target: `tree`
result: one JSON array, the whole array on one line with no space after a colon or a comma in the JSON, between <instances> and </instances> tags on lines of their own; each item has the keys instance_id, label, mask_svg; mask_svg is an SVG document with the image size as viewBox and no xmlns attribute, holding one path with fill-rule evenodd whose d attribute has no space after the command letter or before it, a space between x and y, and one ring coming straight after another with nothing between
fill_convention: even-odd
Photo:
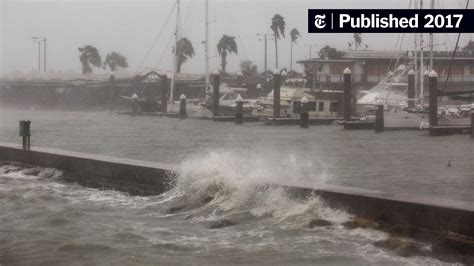
<instances>
[{"instance_id":1,"label":"tree","mask_svg":"<svg viewBox=\"0 0 474 266\"><path fill-rule=\"evenodd\" d=\"M178 58L177 63L177 73L180 73L182 64L186 62L189 58L192 58L195 54L195 52L192 43L185 37L181 37L183 38L179 39L176 45L175 54Z\"/></svg>"},{"instance_id":2,"label":"tree","mask_svg":"<svg viewBox=\"0 0 474 266\"><path fill-rule=\"evenodd\" d=\"M257 66L251 61L241 61L240 64L240 70L245 77L253 77L258 75L258 73Z\"/></svg>"},{"instance_id":3,"label":"tree","mask_svg":"<svg viewBox=\"0 0 474 266\"><path fill-rule=\"evenodd\" d=\"M295 28L293 28L290 32L291 41L290 58L290 70L293 70L292 66L293 62L293 43L296 43L297 39L301 36L299 31Z\"/></svg>"},{"instance_id":4,"label":"tree","mask_svg":"<svg viewBox=\"0 0 474 266\"><path fill-rule=\"evenodd\" d=\"M285 30L286 24L284 19L285 18L278 14L275 14L272 19L272 21L271 28L274 33L276 58L276 68L278 68L278 38L279 40L282 35L284 39L285 37Z\"/></svg>"},{"instance_id":5,"label":"tree","mask_svg":"<svg viewBox=\"0 0 474 266\"><path fill-rule=\"evenodd\" d=\"M117 69L117 67L126 68L128 67L127 59L124 56L117 52L112 52L108 54L107 53L105 60L103 64L104 68L106 68L108 66L111 71L115 72Z\"/></svg>"},{"instance_id":6,"label":"tree","mask_svg":"<svg viewBox=\"0 0 474 266\"><path fill-rule=\"evenodd\" d=\"M337 49L335 48L333 48L328 45L327 45L320 49L320 58L323 59L327 58L328 59L339 59L341 56L341 52L337 51Z\"/></svg>"},{"instance_id":7,"label":"tree","mask_svg":"<svg viewBox=\"0 0 474 266\"><path fill-rule=\"evenodd\" d=\"M354 33L353 36L354 40L355 50L356 50L361 46L362 40L361 33Z\"/></svg>"},{"instance_id":8,"label":"tree","mask_svg":"<svg viewBox=\"0 0 474 266\"><path fill-rule=\"evenodd\" d=\"M471 54L474 54L474 41L469 41L467 45L464 48L463 46L462 52L467 52Z\"/></svg>"},{"instance_id":9,"label":"tree","mask_svg":"<svg viewBox=\"0 0 474 266\"><path fill-rule=\"evenodd\" d=\"M98 49L90 45L86 45L86 46L78 48L79 52L81 53L79 58L82 65L82 73L84 74L88 74L92 73L92 70L91 65L97 67L101 67L102 65L102 61Z\"/></svg>"},{"instance_id":10,"label":"tree","mask_svg":"<svg viewBox=\"0 0 474 266\"><path fill-rule=\"evenodd\" d=\"M237 54L238 52L237 45L235 41L235 37L230 36L226 35L223 35L219 42L217 46L218 52L221 57L221 68L223 73L227 72L226 71L226 66L227 64L226 59L227 55L233 53Z\"/></svg>"}]
</instances>

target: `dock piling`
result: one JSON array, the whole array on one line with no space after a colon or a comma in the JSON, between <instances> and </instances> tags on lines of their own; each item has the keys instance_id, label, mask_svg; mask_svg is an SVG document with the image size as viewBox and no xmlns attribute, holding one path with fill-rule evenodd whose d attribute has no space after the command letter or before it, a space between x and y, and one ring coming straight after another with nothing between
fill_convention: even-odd
<instances>
[{"instance_id":1,"label":"dock piling","mask_svg":"<svg viewBox=\"0 0 474 266\"><path fill-rule=\"evenodd\" d=\"M161 89L161 108L160 108L162 113L167 113L167 108L168 90L168 80L167 75L160 75Z\"/></svg>"},{"instance_id":2,"label":"dock piling","mask_svg":"<svg viewBox=\"0 0 474 266\"><path fill-rule=\"evenodd\" d=\"M216 70L213 74L213 116L219 116L219 110L220 92L220 75L218 71Z\"/></svg>"},{"instance_id":3,"label":"dock piling","mask_svg":"<svg viewBox=\"0 0 474 266\"><path fill-rule=\"evenodd\" d=\"M474 139L474 103L471 107L471 139Z\"/></svg>"},{"instance_id":4,"label":"dock piling","mask_svg":"<svg viewBox=\"0 0 474 266\"><path fill-rule=\"evenodd\" d=\"M185 119L187 118L186 101L186 96L183 94L181 94L180 99L179 117L181 119Z\"/></svg>"},{"instance_id":5,"label":"dock piling","mask_svg":"<svg viewBox=\"0 0 474 266\"><path fill-rule=\"evenodd\" d=\"M433 69L429 74L429 81L428 85L429 89L429 117L430 135L434 135L431 129L433 127L438 126L438 121L437 110L438 108L437 103L438 93L437 89L438 75Z\"/></svg>"},{"instance_id":6,"label":"dock piling","mask_svg":"<svg viewBox=\"0 0 474 266\"><path fill-rule=\"evenodd\" d=\"M376 133L383 132L384 130L384 105L377 105L376 115L375 122L375 131Z\"/></svg>"},{"instance_id":7,"label":"dock piling","mask_svg":"<svg viewBox=\"0 0 474 266\"><path fill-rule=\"evenodd\" d=\"M132 98L132 116L135 116L137 114L139 106L138 105L138 100L139 98L137 94L135 93L134 93L131 98Z\"/></svg>"},{"instance_id":8,"label":"dock piling","mask_svg":"<svg viewBox=\"0 0 474 266\"><path fill-rule=\"evenodd\" d=\"M273 75L273 81L274 85L273 94L273 118L280 118L280 97L281 79L281 75L280 70L276 69L275 68Z\"/></svg>"},{"instance_id":9,"label":"dock piling","mask_svg":"<svg viewBox=\"0 0 474 266\"><path fill-rule=\"evenodd\" d=\"M236 106L235 123L238 124L243 124L243 99L239 93L235 101L236 102Z\"/></svg>"},{"instance_id":10,"label":"dock piling","mask_svg":"<svg viewBox=\"0 0 474 266\"><path fill-rule=\"evenodd\" d=\"M410 70L408 73L408 89L407 93L408 99L408 108L413 109L415 106L414 97L415 99L415 73L412 68Z\"/></svg>"},{"instance_id":11,"label":"dock piling","mask_svg":"<svg viewBox=\"0 0 474 266\"><path fill-rule=\"evenodd\" d=\"M347 68L343 71L344 81L344 96L343 94L344 102L343 108L344 112L344 128L347 129L346 122L352 121L351 120L352 112L351 114L352 106L352 78L352 74L351 69Z\"/></svg>"},{"instance_id":12,"label":"dock piling","mask_svg":"<svg viewBox=\"0 0 474 266\"><path fill-rule=\"evenodd\" d=\"M116 101L115 83L115 79L114 75L110 75L109 82L109 111L113 111L115 109Z\"/></svg>"},{"instance_id":13,"label":"dock piling","mask_svg":"<svg viewBox=\"0 0 474 266\"><path fill-rule=\"evenodd\" d=\"M300 119L300 127L303 128L308 128L309 126L309 121L308 106L308 102L309 102L306 96L303 96L301 100Z\"/></svg>"},{"instance_id":14,"label":"dock piling","mask_svg":"<svg viewBox=\"0 0 474 266\"><path fill-rule=\"evenodd\" d=\"M21 120L19 123L20 135L22 138L22 149L25 150L30 150L30 140L31 132L30 127L31 121L27 120Z\"/></svg>"}]
</instances>

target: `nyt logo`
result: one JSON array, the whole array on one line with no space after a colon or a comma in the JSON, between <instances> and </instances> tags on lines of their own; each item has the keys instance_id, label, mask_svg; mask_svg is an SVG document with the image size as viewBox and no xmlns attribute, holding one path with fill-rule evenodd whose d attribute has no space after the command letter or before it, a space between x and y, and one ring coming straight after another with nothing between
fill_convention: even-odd
<instances>
[{"instance_id":1,"label":"nyt logo","mask_svg":"<svg viewBox=\"0 0 474 266\"><path fill-rule=\"evenodd\" d=\"M332 13L327 10L323 10L309 9L308 12L308 31L311 32L330 32L332 28Z\"/></svg>"},{"instance_id":2,"label":"nyt logo","mask_svg":"<svg viewBox=\"0 0 474 266\"><path fill-rule=\"evenodd\" d=\"M325 18L326 20L326 16L325 14L323 15L315 15L315 17L314 26L319 29L322 29L326 27L326 23Z\"/></svg>"}]
</instances>

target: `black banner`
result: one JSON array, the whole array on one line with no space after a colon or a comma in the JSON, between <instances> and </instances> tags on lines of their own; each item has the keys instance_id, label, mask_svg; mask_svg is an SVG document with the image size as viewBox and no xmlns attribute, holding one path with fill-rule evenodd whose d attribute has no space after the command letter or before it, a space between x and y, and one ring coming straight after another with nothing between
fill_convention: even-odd
<instances>
[{"instance_id":1,"label":"black banner","mask_svg":"<svg viewBox=\"0 0 474 266\"><path fill-rule=\"evenodd\" d=\"M421 10L413 9L387 9L383 10L375 9L353 9L349 10L337 9L308 9L308 33L412 33L416 32L423 33L474 33L474 10L456 9L438 9L440 10L426 9Z\"/></svg>"}]
</instances>

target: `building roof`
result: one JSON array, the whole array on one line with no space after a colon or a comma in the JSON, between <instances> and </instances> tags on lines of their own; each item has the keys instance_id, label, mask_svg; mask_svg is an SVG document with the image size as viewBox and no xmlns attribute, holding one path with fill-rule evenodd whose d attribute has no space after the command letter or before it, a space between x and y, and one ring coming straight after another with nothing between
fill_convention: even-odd
<instances>
[{"instance_id":1,"label":"building roof","mask_svg":"<svg viewBox=\"0 0 474 266\"><path fill-rule=\"evenodd\" d=\"M341 54L340 58L335 59L319 58L314 58L302 60L296 62L302 64L316 62L330 63L331 62L355 62L356 60L385 59L395 59L399 58L404 59L408 59L413 58L413 51L397 51L375 50L345 50L340 52ZM433 60L452 60L453 55L453 51L433 51ZM474 53L468 52L456 52L454 60L470 60L474 61Z\"/></svg>"}]
</instances>

